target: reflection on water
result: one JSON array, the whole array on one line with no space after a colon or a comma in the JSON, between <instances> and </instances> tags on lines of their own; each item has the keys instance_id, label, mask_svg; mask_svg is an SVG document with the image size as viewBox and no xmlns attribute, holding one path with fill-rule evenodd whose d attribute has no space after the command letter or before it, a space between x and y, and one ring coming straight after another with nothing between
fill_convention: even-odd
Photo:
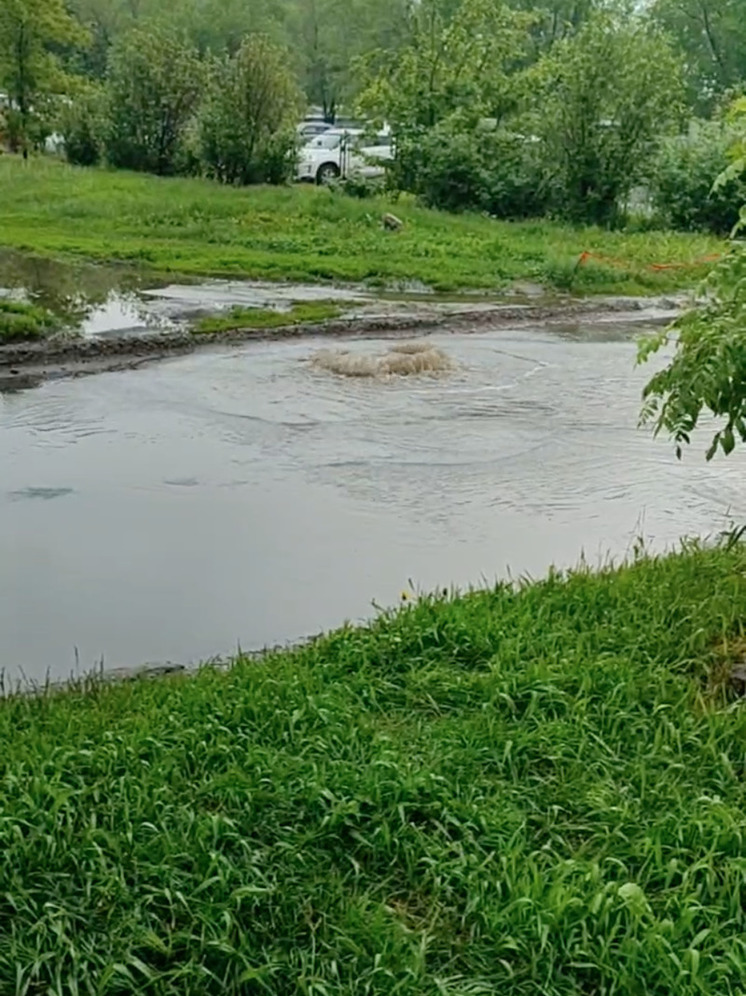
<instances>
[{"instance_id":1,"label":"reflection on water","mask_svg":"<svg viewBox=\"0 0 746 996\"><path fill-rule=\"evenodd\" d=\"M21 292L32 301L57 313L67 315L74 322L85 319L90 310L103 304L112 293L126 295L142 285L144 278L135 271L123 267L103 266L82 262L66 262L17 252L0 248L0 287L7 291Z\"/></svg>"},{"instance_id":2,"label":"reflection on water","mask_svg":"<svg viewBox=\"0 0 746 996\"><path fill-rule=\"evenodd\" d=\"M454 370L436 377L345 378L308 362L325 344L321 341L258 343L223 352L194 354L141 370L44 385L35 392L0 397L0 659L9 671L21 666L32 677L69 674L77 647L82 668L102 658L111 667L166 660L186 663L206 656L290 640L371 612L371 603L392 604L409 579L426 588L543 571L549 566L626 553L640 533L658 549L686 534L712 533L746 516L741 455L706 465L699 445L679 464L668 445L635 428L644 372L634 368L635 349L628 332L599 336L575 328L570 335L546 331L432 336L426 341L453 360ZM390 342L349 342L352 355L385 355Z\"/></svg>"},{"instance_id":3,"label":"reflection on water","mask_svg":"<svg viewBox=\"0 0 746 996\"><path fill-rule=\"evenodd\" d=\"M289 311L296 302L336 300L347 302L370 302L371 296L361 290L317 285L281 284L257 281L227 280L169 283L161 277L128 267L54 260L0 248L0 294L30 301L47 308L63 318L68 326L86 337L136 335L154 331L161 332L182 328L202 316L219 314L236 307Z\"/></svg>"},{"instance_id":4,"label":"reflection on water","mask_svg":"<svg viewBox=\"0 0 746 996\"><path fill-rule=\"evenodd\" d=\"M162 327L164 323L159 315L151 315L142 302L141 292L158 284L158 280L142 272L122 266L101 266L81 261L63 261L31 255L0 248L0 293L27 299L62 316L70 327L78 329L85 335L139 332Z\"/></svg>"},{"instance_id":5,"label":"reflection on water","mask_svg":"<svg viewBox=\"0 0 746 996\"><path fill-rule=\"evenodd\" d=\"M72 489L64 487L28 487L15 491L8 492L8 498L11 500L22 500L34 498L48 500L64 496L72 493Z\"/></svg>"}]
</instances>

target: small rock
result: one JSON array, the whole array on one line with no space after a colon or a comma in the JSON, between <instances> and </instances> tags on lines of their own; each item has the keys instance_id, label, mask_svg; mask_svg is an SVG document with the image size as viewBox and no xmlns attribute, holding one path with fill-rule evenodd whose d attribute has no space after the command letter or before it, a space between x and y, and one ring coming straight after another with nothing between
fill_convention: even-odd
<instances>
[{"instance_id":1,"label":"small rock","mask_svg":"<svg viewBox=\"0 0 746 996\"><path fill-rule=\"evenodd\" d=\"M730 679L733 686L737 693L743 696L746 696L746 663L741 663L735 665L731 671Z\"/></svg>"},{"instance_id":2,"label":"small rock","mask_svg":"<svg viewBox=\"0 0 746 996\"><path fill-rule=\"evenodd\" d=\"M141 666L123 667L108 669L103 672L102 676L105 681L123 681L144 678L155 678L180 673L186 670L185 665L169 662L162 663L149 663Z\"/></svg>"},{"instance_id":3,"label":"small rock","mask_svg":"<svg viewBox=\"0 0 746 996\"><path fill-rule=\"evenodd\" d=\"M184 665L170 662L166 662L162 664L155 664L145 665L143 673L148 676L153 677L157 677L171 674L184 672L186 669Z\"/></svg>"},{"instance_id":4,"label":"small rock","mask_svg":"<svg viewBox=\"0 0 746 996\"><path fill-rule=\"evenodd\" d=\"M385 213L382 217L382 225L385 230L392 231L400 231L403 227L403 221L396 216L390 213Z\"/></svg>"},{"instance_id":5,"label":"small rock","mask_svg":"<svg viewBox=\"0 0 746 996\"><path fill-rule=\"evenodd\" d=\"M531 299L539 299L548 295L545 287L538 283L529 281L515 281L512 285L509 291L509 296L514 296Z\"/></svg>"}]
</instances>

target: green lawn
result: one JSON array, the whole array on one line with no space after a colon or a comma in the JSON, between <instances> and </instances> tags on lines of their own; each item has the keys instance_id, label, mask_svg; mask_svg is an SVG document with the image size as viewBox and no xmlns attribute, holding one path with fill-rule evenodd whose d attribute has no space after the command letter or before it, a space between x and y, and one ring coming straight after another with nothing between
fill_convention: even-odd
<instances>
[{"instance_id":1,"label":"green lawn","mask_svg":"<svg viewBox=\"0 0 746 996\"><path fill-rule=\"evenodd\" d=\"M746 708L726 691L725 675L746 647L746 550L723 548L643 561L622 570L551 577L539 584L421 600L362 629L345 628L294 652L239 662L232 671L9 700L0 709L0 993L202 996L260 993L315 996L737 996L746 979Z\"/></svg>"},{"instance_id":2,"label":"green lawn","mask_svg":"<svg viewBox=\"0 0 746 996\"><path fill-rule=\"evenodd\" d=\"M194 274L235 275L274 279L424 283L440 290L476 289L498 291L516 280L538 281L550 287L584 292L649 293L692 285L706 270L706 265L653 271L650 264L691 263L723 249L722 242L707 236L664 233L611 233L596 229L577 229L549 222L505 223L474 215L455 216L416 207L410 200L356 200L328 190L305 187L235 189L196 179L163 179L145 175L74 168L50 159L23 160L0 155L0 245L46 254L76 254L96 260L121 260L158 270ZM405 222L402 232L385 232L379 223L382 212L393 209ZM578 256L587 250L599 253L617 262L591 261L577 269Z\"/></svg>"}]
</instances>

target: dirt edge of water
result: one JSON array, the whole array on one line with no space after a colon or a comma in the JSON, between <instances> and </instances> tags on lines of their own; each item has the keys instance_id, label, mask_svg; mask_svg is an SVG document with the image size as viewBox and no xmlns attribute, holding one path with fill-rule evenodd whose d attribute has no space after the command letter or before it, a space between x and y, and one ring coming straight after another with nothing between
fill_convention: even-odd
<instances>
[{"instance_id":1,"label":"dirt edge of water","mask_svg":"<svg viewBox=\"0 0 746 996\"><path fill-rule=\"evenodd\" d=\"M207 348L244 342L321 337L338 338L395 337L446 329L462 332L581 320L586 323L615 316L620 322L654 324L670 320L678 311L678 301L615 298L604 300L577 300L555 305L497 305L492 308L469 308L429 313L350 317L315 323L282 326L270 329L242 328L205 333L194 333L188 330L165 333L158 332L135 336L111 336L87 339L72 337L33 342L0 345L0 391L29 388L47 380L134 368L146 363ZM658 313L652 314L650 308L658 308Z\"/></svg>"}]
</instances>

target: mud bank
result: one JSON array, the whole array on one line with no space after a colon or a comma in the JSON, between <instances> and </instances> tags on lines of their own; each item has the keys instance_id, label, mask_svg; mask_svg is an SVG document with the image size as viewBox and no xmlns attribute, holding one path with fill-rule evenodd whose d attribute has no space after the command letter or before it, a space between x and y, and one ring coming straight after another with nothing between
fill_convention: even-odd
<instances>
[{"instance_id":1,"label":"mud bank","mask_svg":"<svg viewBox=\"0 0 746 996\"><path fill-rule=\"evenodd\" d=\"M308 338L312 337L351 338L410 335L417 332L444 330L463 332L533 325L611 324L657 325L671 321L683 303L676 299L613 299L576 300L554 304L484 305L459 308L436 308L428 312L352 316L318 323L288 325L269 329L245 327L197 334L188 330L90 338L67 336L39 342L17 343L0 346L0 390L15 390L33 387L45 380L63 378L131 368L171 356L242 342Z\"/></svg>"}]
</instances>

